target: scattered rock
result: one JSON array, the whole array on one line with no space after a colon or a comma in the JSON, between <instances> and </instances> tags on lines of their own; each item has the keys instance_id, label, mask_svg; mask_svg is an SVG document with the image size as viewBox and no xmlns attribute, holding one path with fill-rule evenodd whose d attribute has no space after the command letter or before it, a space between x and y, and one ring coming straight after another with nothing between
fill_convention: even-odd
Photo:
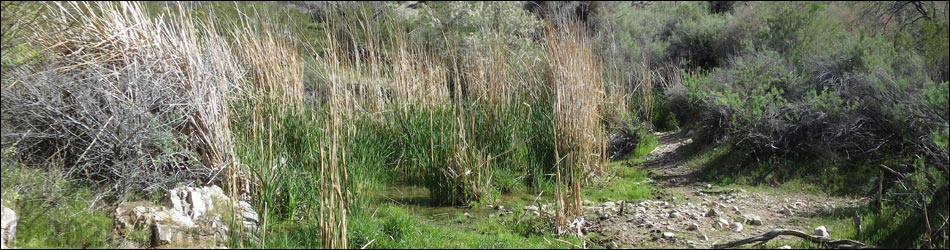
<instances>
[{"instance_id":1,"label":"scattered rock","mask_svg":"<svg viewBox=\"0 0 950 250\"><path fill-rule=\"evenodd\" d=\"M678 218L682 216L678 213L678 212L674 212L669 214L669 218L675 218L673 219Z\"/></svg>"},{"instance_id":2,"label":"scattered rock","mask_svg":"<svg viewBox=\"0 0 950 250\"><path fill-rule=\"evenodd\" d=\"M699 229L699 225L695 223L693 223L689 224L686 228L686 230L691 231L695 231Z\"/></svg>"},{"instance_id":3,"label":"scattered rock","mask_svg":"<svg viewBox=\"0 0 950 250\"><path fill-rule=\"evenodd\" d=\"M0 206L0 210L3 210L0 213L0 231L0 245L3 249L7 249L9 246L13 246L14 241L16 233L16 229L17 219L16 213L11 209L4 206Z\"/></svg>"},{"instance_id":4,"label":"scattered rock","mask_svg":"<svg viewBox=\"0 0 950 250\"><path fill-rule=\"evenodd\" d=\"M745 222L749 224L750 225L759 226L763 225L762 218L756 215L749 214L744 216L745 220Z\"/></svg>"},{"instance_id":5,"label":"scattered rock","mask_svg":"<svg viewBox=\"0 0 950 250\"><path fill-rule=\"evenodd\" d=\"M718 202L713 202L713 207L717 209L722 209L726 207L722 204Z\"/></svg>"},{"instance_id":6,"label":"scattered rock","mask_svg":"<svg viewBox=\"0 0 950 250\"><path fill-rule=\"evenodd\" d=\"M717 229L720 229L727 228L729 225L728 221L724 218L720 218L714 223L713 227Z\"/></svg>"},{"instance_id":7,"label":"scattered rock","mask_svg":"<svg viewBox=\"0 0 950 250\"><path fill-rule=\"evenodd\" d=\"M702 235L701 238L702 241L705 242L709 240L708 236L706 235Z\"/></svg>"},{"instance_id":8,"label":"scattered rock","mask_svg":"<svg viewBox=\"0 0 950 250\"><path fill-rule=\"evenodd\" d=\"M613 213L608 212L604 212L599 210L594 213L600 217L600 219L605 220L610 218L612 214Z\"/></svg>"},{"instance_id":9,"label":"scattered rock","mask_svg":"<svg viewBox=\"0 0 950 250\"><path fill-rule=\"evenodd\" d=\"M531 205L527 205L529 206L525 206L524 209L526 211L539 211L539 208L537 206Z\"/></svg>"},{"instance_id":10,"label":"scattered rock","mask_svg":"<svg viewBox=\"0 0 950 250\"><path fill-rule=\"evenodd\" d=\"M825 210L829 212L833 211L835 207L833 207L835 206L830 204L826 204L823 206Z\"/></svg>"},{"instance_id":11,"label":"scattered rock","mask_svg":"<svg viewBox=\"0 0 950 250\"><path fill-rule=\"evenodd\" d=\"M694 220L698 220L699 218L699 216L697 214L693 213L689 213L689 215L690 219Z\"/></svg>"},{"instance_id":12,"label":"scattered rock","mask_svg":"<svg viewBox=\"0 0 950 250\"><path fill-rule=\"evenodd\" d=\"M663 238L672 238L676 235L672 232L665 232L661 235L663 235Z\"/></svg>"},{"instance_id":13,"label":"scattered rock","mask_svg":"<svg viewBox=\"0 0 950 250\"><path fill-rule=\"evenodd\" d=\"M735 232L740 232L743 230L743 226L741 223L737 222L732 222L734 223L730 224L730 229Z\"/></svg>"},{"instance_id":14,"label":"scattered rock","mask_svg":"<svg viewBox=\"0 0 950 250\"><path fill-rule=\"evenodd\" d=\"M739 210L738 206L733 206L733 211L736 212L740 212L740 208Z\"/></svg>"},{"instance_id":15,"label":"scattered rock","mask_svg":"<svg viewBox=\"0 0 950 250\"><path fill-rule=\"evenodd\" d=\"M820 226L816 228L815 227L814 235L820 237L828 237L830 236L828 231L825 226Z\"/></svg>"},{"instance_id":16,"label":"scattered rock","mask_svg":"<svg viewBox=\"0 0 950 250\"><path fill-rule=\"evenodd\" d=\"M720 212L715 209L716 208L711 208L703 215L706 217L715 217L720 215Z\"/></svg>"},{"instance_id":17,"label":"scattered rock","mask_svg":"<svg viewBox=\"0 0 950 250\"><path fill-rule=\"evenodd\" d=\"M782 211L781 209L780 213L783 214L790 216L793 216L794 214L794 213L791 209L791 208L787 206L783 206Z\"/></svg>"}]
</instances>

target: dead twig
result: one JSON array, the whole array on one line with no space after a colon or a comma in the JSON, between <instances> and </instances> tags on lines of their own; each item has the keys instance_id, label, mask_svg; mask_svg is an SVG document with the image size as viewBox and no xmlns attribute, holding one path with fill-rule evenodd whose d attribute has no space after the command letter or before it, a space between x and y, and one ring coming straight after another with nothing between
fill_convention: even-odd
<instances>
[{"instance_id":1,"label":"dead twig","mask_svg":"<svg viewBox=\"0 0 950 250\"><path fill-rule=\"evenodd\" d=\"M789 229L773 229L765 234L722 244L717 244L712 247L715 249L720 249L733 248L747 244L758 243L765 243L779 236L795 236L814 243L818 243L833 249L877 249L881 247L864 244L855 240L845 239L836 239L811 235L801 231Z\"/></svg>"}]
</instances>

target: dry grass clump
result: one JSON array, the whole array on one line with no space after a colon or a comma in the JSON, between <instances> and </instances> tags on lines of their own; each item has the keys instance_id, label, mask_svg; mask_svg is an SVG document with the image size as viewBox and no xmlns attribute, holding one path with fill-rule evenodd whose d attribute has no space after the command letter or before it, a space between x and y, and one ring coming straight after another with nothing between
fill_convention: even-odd
<instances>
[{"instance_id":1,"label":"dry grass clump","mask_svg":"<svg viewBox=\"0 0 950 250\"><path fill-rule=\"evenodd\" d=\"M568 220L580 217L582 211L581 206L580 187L593 177L604 176L606 172L606 144L604 128L602 124L601 103L604 99L605 93L600 65L595 57L594 48L590 38L579 32L579 28L561 24L562 30L547 30L545 49L550 68L548 84L553 91L554 99L554 130L555 154L558 160L557 183L558 208L557 224L562 232Z\"/></svg>"}]
</instances>

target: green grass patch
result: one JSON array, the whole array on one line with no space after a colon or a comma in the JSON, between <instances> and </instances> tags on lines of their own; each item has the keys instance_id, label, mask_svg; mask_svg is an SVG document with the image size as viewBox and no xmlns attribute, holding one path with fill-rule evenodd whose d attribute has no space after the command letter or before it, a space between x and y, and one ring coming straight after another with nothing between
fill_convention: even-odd
<instances>
[{"instance_id":1,"label":"green grass patch","mask_svg":"<svg viewBox=\"0 0 950 250\"><path fill-rule=\"evenodd\" d=\"M639 139L638 143L633 151L632 151L618 160L614 160L612 164L618 164L620 163L632 165L636 165L645 162L647 159L647 157L659 144L658 138L653 134L646 131L642 129L636 129Z\"/></svg>"},{"instance_id":2,"label":"green grass patch","mask_svg":"<svg viewBox=\"0 0 950 250\"><path fill-rule=\"evenodd\" d=\"M577 245L581 245L581 240L573 237L566 237L556 240L547 221L536 216L518 211L511 215L499 216L480 216L473 218L466 217L460 212L452 218L440 220L427 219L410 210L401 207L386 205L381 207L374 213L353 216L348 237L349 243L354 247L361 247L368 244L367 248L375 249L388 248L480 248L484 249L497 248L574 248L562 240Z\"/></svg>"},{"instance_id":3,"label":"green grass patch","mask_svg":"<svg viewBox=\"0 0 950 250\"><path fill-rule=\"evenodd\" d=\"M93 201L93 191L63 178L64 174L40 169L31 169L20 166L10 166L5 162L2 171L2 196L4 205L14 210L18 217L16 239L12 245L17 248L111 248L112 231L113 225L111 217L96 207L91 205Z\"/></svg>"},{"instance_id":4,"label":"green grass patch","mask_svg":"<svg viewBox=\"0 0 950 250\"><path fill-rule=\"evenodd\" d=\"M658 138L654 134L650 133L641 133L640 142L637 146L634 151L628 159L631 163L635 164L643 162L650 153L659 145Z\"/></svg>"},{"instance_id":5,"label":"green grass patch","mask_svg":"<svg viewBox=\"0 0 950 250\"><path fill-rule=\"evenodd\" d=\"M647 198L650 194L650 187L644 182L648 175L642 170L635 168L622 165L624 164L615 163L610 165L615 174L614 177L602 185L583 188L582 189L584 199L600 202L621 200L630 201L639 201Z\"/></svg>"}]
</instances>

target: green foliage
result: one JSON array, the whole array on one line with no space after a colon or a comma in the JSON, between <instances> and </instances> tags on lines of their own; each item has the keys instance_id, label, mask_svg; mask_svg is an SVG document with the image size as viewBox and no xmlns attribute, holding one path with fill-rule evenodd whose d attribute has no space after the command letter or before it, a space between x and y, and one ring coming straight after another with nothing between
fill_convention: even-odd
<instances>
[{"instance_id":1,"label":"green foliage","mask_svg":"<svg viewBox=\"0 0 950 250\"><path fill-rule=\"evenodd\" d=\"M698 14L694 11L683 11L687 13L671 30L670 45L668 55L673 58L685 58L689 68L699 67L705 69L716 67L727 60L738 50L743 34L729 31L736 19L732 15L726 14Z\"/></svg>"},{"instance_id":2,"label":"green foliage","mask_svg":"<svg viewBox=\"0 0 950 250\"><path fill-rule=\"evenodd\" d=\"M793 4L773 4L769 5L771 13L767 14L765 18L766 29L757 34L757 39L761 40L769 48L778 52L790 58L792 62L798 62L805 52L814 46L820 32L824 30L818 30L817 24L821 21L819 15L824 7L821 3L795 3Z\"/></svg>"},{"instance_id":3,"label":"green foliage","mask_svg":"<svg viewBox=\"0 0 950 250\"><path fill-rule=\"evenodd\" d=\"M672 131L679 129L679 123L676 119L675 115L667 106L666 95L654 95L653 102L653 118L652 123L655 131L660 132Z\"/></svg>"},{"instance_id":4,"label":"green foliage","mask_svg":"<svg viewBox=\"0 0 950 250\"><path fill-rule=\"evenodd\" d=\"M921 36L915 37L918 41L918 46L924 58L928 63L928 72L933 79L939 81L945 81L950 80L950 73L948 73L950 65L950 56L947 52L950 48L950 26L947 19L942 20L936 19L931 20L922 20L919 25Z\"/></svg>"},{"instance_id":5,"label":"green foliage","mask_svg":"<svg viewBox=\"0 0 950 250\"><path fill-rule=\"evenodd\" d=\"M586 200L587 199L598 202L624 200L629 202L640 201L650 196L650 189L644 182L646 179L646 173L641 170L629 167L622 164L614 164L615 178L607 182L601 187L594 187L581 189Z\"/></svg>"},{"instance_id":6,"label":"green foliage","mask_svg":"<svg viewBox=\"0 0 950 250\"><path fill-rule=\"evenodd\" d=\"M950 116L950 99L950 84L945 81L943 82L929 85L923 88L921 92L924 102L927 107L935 112L946 121Z\"/></svg>"},{"instance_id":7,"label":"green foliage","mask_svg":"<svg viewBox=\"0 0 950 250\"><path fill-rule=\"evenodd\" d=\"M32 169L21 166L10 166L5 163L2 172L2 186L4 203L17 213L18 218L16 239L13 245L18 248L106 248L111 246L112 232L112 220L107 213L99 210L94 204L93 192L63 178L63 173Z\"/></svg>"},{"instance_id":8,"label":"green foliage","mask_svg":"<svg viewBox=\"0 0 950 250\"><path fill-rule=\"evenodd\" d=\"M420 42L426 47L447 52L449 45L444 43L448 41L459 42L461 51L470 51L480 46L484 46L485 40L498 35L504 37L514 50L522 50L535 46L531 39L540 31L540 21L523 9L520 3L510 2L429 2L418 5L420 9L396 8L397 18L406 18L398 21L413 23L409 27L415 29L410 32L415 35L414 40Z\"/></svg>"},{"instance_id":9,"label":"green foliage","mask_svg":"<svg viewBox=\"0 0 950 250\"><path fill-rule=\"evenodd\" d=\"M728 68L712 71L709 76L696 76L687 78L686 85L690 96L710 107L716 108L721 113L728 114L729 121L727 128L735 131L742 130L753 130L772 119L795 118L779 116L783 106L788 105L789 101L785 98L787 90L798 86L802 80L791 67L784 63L776 52L770 51L764 51L754 54L737 57Z\"/></svg>"}]
</instances>

